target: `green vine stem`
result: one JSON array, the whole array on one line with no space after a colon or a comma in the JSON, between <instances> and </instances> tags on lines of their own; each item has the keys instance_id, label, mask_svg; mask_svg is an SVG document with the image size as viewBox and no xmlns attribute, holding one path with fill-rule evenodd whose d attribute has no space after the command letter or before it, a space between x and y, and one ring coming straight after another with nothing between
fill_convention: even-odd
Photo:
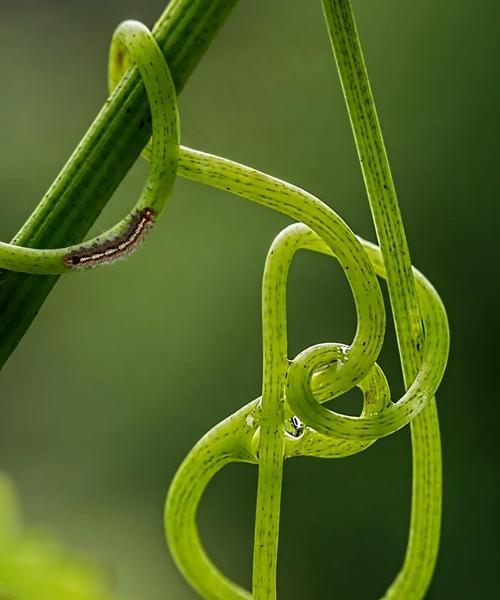
<instances>
[{"instance_id":1,"label":"green vine stem","mask_svg":"<svg viewBox=\"0 0 500 600\"><path fill-rule=\"evenodd\" d=\"M384 311L377 282L373 278L374 269L379 276L386 277L384 260L378 247L355 237L342 220L325 204L299 188L253 169L226 159L181 147L178 173L195 181L222 189L286 214L309 225L293 225L280 234L270 249L263 279L263 332L264 354L263 396L218 425L198 443L181 466L171 485L166 503L165 522L170 549L181 571L203 597L212 600L245 600L250 595L230 581L213 565L203 549L196 527L196 510L206 485L221 468L230 462L254 462L259 464L259 480L254 547L253 598L271 600L276 598L276 566L282 463L284 458L301 455L330 458L345 456L364 450L379 437L391 434L424 410L442 378L447 359L449 339L446 315L438 295L421 274L413 270L427 335L423 344L424 362L408 392L398 402L391 402L386 379L375 362L383 339ZM288 367L286 337L286 283L289 265L294 254L301 247L338 257L351 286L358 314L358 328L352 345L327 344L313 347L302 353ZM296 383L300 389L297 398L307 398L311 384L314 402L323 402L358 384L364 395L364 410L359 418L336 415L342 421L338 430L318 431L313 416L297 439L285 431L285 424L297 406L290 406ZM298 367L309 351L319 360L304 374ZM287 394L284 389L287 370L289 383ZM413 594L399 598L417 598Z\"/></svg>"},{"instance_id":2,"label":"green vine stem","mask_svg":"<svg viewBox=\"0 0 500 600\"><path fill-rule=\"evenodd\" d=\"M50 248L65 246L80 242L139 155L151 134L150 114L146 94L137 69L131 69L123 83L105 104L88 131L37 208L20 231L13 239L13 243L29 247ZM153 33L166 59L178 94L182 90L190 75L236 4L238 0L172 0L154 28ZM57 280L55 276L35 276L5 271L0 276L0 367L4 364L23 336Z\"/></svg>"},{"instance_id":3,"label":"green vine stem","mask_svg":"<svg viewBox=\"0 0 500 600\"><path fill-rule=\"evenodd\" d=\"M166 62L151 32L142 24L136 21L125 21L116 30L112 39L110 54L122 63L129 55L131 64L136 64L145 86L151 110L152 129L151 162L147 179L140 197L130 214L106 232L81 244L55 249L36 249L0 242L0 268L27 273L42 274L63 273L94 266L124 257L136 249L150 226L158 220L171 194L177 171L180 136L179 114L175 88Z\"/></svg>"},{"instance_id":4,"label":"green vine stem","mask_svg":"<svg viewBox=\"0 0 500 600\"><path fill-rule=\"evenodd\" d=\"M131 252L168 200L176 173L195 181L221 189L280 212L300 222L279 233L266 259L262 291L263 367L262 396L240 409L205 435L185 459L171 485L166 502L165 523L168 542L176 562L187 579L203 597L212 600L275 600L283 461L299 455L338 459L364 450L377 440L411 423L413 450L413 493L409 543L404 566L384 599L419 600L427 590L436 561L441 503L441 461L438 422L434 397L446 367L449 344L448 325L445 310L434 288L411 264L404 230L349 1L322 0L381 248L358 238L334 210L308 192L252 168L219 157L180 146L175 84L156 40L143 25L128 21L119 27L111 45L109 81L112 90L133 61L138 66L128 72L54 186L63 196L49 194L16 240L16 245L0 244L0 266L31 272L61 272L82 266L97 266ZM70 171L78 167L92 187L92 156L108 147L124 114L135 122L134 105L142 119L139 125L144 146L151 126L154 137L143 153L152 160L147 184L132 215L105 235L75 247L47 250L20 246L25 235L32 244L37 237L58 239L52 228L59 222L61 239L70 232L81 207L69 212L67 201L80 195L82 180L70 178ZM311 346L289 361L287 343L286 287L290 263L300 248L328 254L338 259L351 288L357 312L357 328L352 343L325 343ZM203 548L196 525L196 510L207 485L219 470L231 462L258 463L259 473L256 509L252 594L231 581L213 564ZM386 315L377 276L387 278L406 388L403 398L393 401L385 375L376 361L383 343ZM321 405L355 387L363 391L363 409L360 417L344 416ZM192 11L208 4L203 0L187 3L180 0L169 5L164 22L177 19L179 26L194 17ZM109 165L124 165L120 156L128 147L123 140L109 155ZM141 108L139 83L132 83L139 69L151 109ZM209 4L219 17L226 13L217 1ZM107 117L112 119L110 131L100 129ZM33 307L43 294L27 298ZM98 209L99 197L90 208Z\"/></svg>"},{"instance_id":5,"label":"green vine stem","mask_svg":"<svg viewBox=\"0 0 500 600\"><path fill-rule=\"evenodd\" d=\"M350 0L322 0L323 8L352 127L377 235L386 265L388 286L400 354L405 386L409 387L415 379L422 359L423 331L420 310L411 273L411 261L395 189L352 11ZM438 417L435 402L432 398L426 408L412 423L413 472L413 495L409 542L403 567L393 586L387 593L387 598L422 598L430 583L437 556L440 536L442 473Z\"/></svg>"}]
</instances>

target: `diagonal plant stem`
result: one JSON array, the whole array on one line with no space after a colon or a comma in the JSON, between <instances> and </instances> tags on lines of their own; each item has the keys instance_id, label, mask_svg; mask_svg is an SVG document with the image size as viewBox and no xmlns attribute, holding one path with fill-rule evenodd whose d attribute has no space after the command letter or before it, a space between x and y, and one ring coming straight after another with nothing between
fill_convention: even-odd
<instances>
[{"instance_id":1,"label":"diagonal plant stem","mask_svg":"<svg viewBox=\"0 0 500 600\"><path fill-rule=\"evenodd\" d=\"M125 77L123 83L105 104L92 125L34 212L14 239L14 243L30 247L51 248L76 243L82 240L115 190L135 161L151 135L151 120L145 91L137 70L133 68ZM167 60L178 94L186 82L238 0L172 0L152 32ZM0 368L4 364L23 336L57 280L57 276L37 276L5 271L0 274Z\"/></svg>"},{"instance_id":2,"label":"diagonal plant stem","mask_svg":"<svg viewBox=\"0 0 500 600\"><path fill-rule=\"evenodd\" d=\"M394 185L351 7L350 0L322 0L323 8L352 127L366 188L379 242L386 266L389 292L397 336L405 387L409 387L417 374L421 361L423 331L420 310L411 273L411 261ZM413 478L412 509L409 541L403 567L385 598L417 599L423 597L430 583L438 552L440 530L442 473L439 428L435 399L431 399L427 406L411 425L413 449Z\"/></svg>"}]
</instances>

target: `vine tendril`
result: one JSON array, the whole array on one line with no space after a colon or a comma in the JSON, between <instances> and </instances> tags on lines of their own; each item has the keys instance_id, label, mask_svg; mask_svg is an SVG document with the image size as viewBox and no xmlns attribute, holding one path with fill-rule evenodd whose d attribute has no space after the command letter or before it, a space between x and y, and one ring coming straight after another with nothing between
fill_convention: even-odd
<instances>
[{"instance_id":1,"label":"vine tendril","mask_svg":"<svg viewBox=\"0 0 500 600\"><path fill-rule=\"evenodd\" d=\"M137 248L149 226L160 216L171 194L176 175L179 150L179 119L176 92L166 61L153 36L146 26L136 21L126 21L119 26L113 35L111 51L116 57L124 57L127 52L138 68L145 85L152 117L152 142L151 163L146 184L133 210L117 224L104 233L81 244L55 249L36 249L0 242L0 268L36 274L56 274L91 267L113 261L129 254Z\"/></svg>"},{"instance_id":2,"label":"vine tendril","mask_svg":"<svg viewBox=\"0 0 500 600\"><path fill-rule=\"evenodd\" d=\"M354 454L367 448L380 437L388 435L404 426L421 411L432 396L443 374L448 351L449 339L446 315L440 299L432 285L414 268L413 275L426 328L424 363L412 387L400 400L392 403L385 375L375 361L383 338L384 312L378 301L380 290L376 281L374 286L361 286L357 278L349 279L361 258L364 271L366 258L370 268L364 273L387 277L381 249L339 226L335 237L320 236L321 225L306 215L311 205L321 207L323 220L334 219L334 211L302 190L245 166L182 147L178 174L229 191L287 213L291 197L296 208L304 202L302 219L317 225L317 231L302 222L288 227L277 236L269 252L263 278L263 395L213 429L193 449L181 466L170 487L166 503L165 522L170 549L179 567L194 588L206 599L276 598L276 565L282 465L284 459L299 456L337 458ZM299 248L336 256L348 276L358 312L358 328L352 345L334 344L314 346L301 353L289 365L286 338L286 283L291 260ZM197 532L196 511L204 489L219 470L229 462L253 462L259 465L259 480L254 547L253 592L252 597L221 574L205 554ZM331 413L341 423L340 430L322 429L302 409L302 403L312 399L314 409L325 410L319 404L339 395L338 390L346 391L356 384L363 390L364 407L359 418ZM287 434L285 423L296 414L304 421L302 436L296 437ZM352 361L357 343L363 348L375 349L361 369ZM296 366L311 356L319 360L305 373ZM363 309L373 315L369 321L360 321ZM348 238L352 245L343 245ZM344 384L351 377L351 385Z\"/></svg>"},{"instance_id":3,"label":"vine tendril","mask_svg":"<svg viewBox=\"0 0 500 600\"><path fill-rule=\"evenodd\" d=\"M434 395L443 377L450 345L446 311L436 291L423 275L412 267L404 229L349 0L321 0L352 125L380 247L358 237L332 208L311 194L291 184L241 164L180 145L177 99L168 66L152 34L141 24L130 20L120 25L112 39L109 58L109 85L111 92L131 65L136 63L146 88L152 119L152 140L142 154L152 162L144 189L132 212L106 233L80 245L56 249L33 249L0 242L0 267L30 273L61 273L110 262L134 252L153 220L157 220L171 194L176 175L223 190L279 212L297 221L279 233L271 246L265 264L262 287L263 368L262 395L211 429L192 449L174 477L166 500L165 525L168 544L180 571L204 599L217 600L274 600L277 596L276 581L283 461L298 456L339 458L355 454L411 423L414 470L411 530L404 567L383 598L422 599L429 584L437 553L441 499L440 444ZM300 249L334 256L349 282L357 314L357 328L352 342L331 342L311 346L289 361L287 342L286 286L291 261ZM196 522L197 507L210 480L231 461L257 464L259 470L255 526L252 593L226 577L212 562L203 548ZM386 315L378 277L387 279L407 392L399 400L392 400L388 381L377 361L384 339ZM363 409L359 416L342 415L321 405L349 391L357 385L363 393Z\"/></svg>"}]
</instances>

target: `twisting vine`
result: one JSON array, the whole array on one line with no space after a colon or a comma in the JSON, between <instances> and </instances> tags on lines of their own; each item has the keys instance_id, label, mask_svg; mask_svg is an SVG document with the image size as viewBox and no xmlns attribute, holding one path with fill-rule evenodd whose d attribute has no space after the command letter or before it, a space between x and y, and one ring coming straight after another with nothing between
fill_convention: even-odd
<instances>
[{"instance_id":1,"label":"twisting vine","mask_svg":"<svg viewBox=\"0 0 500 600\"><path fill-rule=\"evenodd\" d=\"M186 457L170 485L164 519L169 547L182 573L202 597L212 600L272 600L277 597L276 576L283 461L296 456L336 458L355 454L410 423L412 428L413 460L413 490L410 535L404 566L383 598L410 600L423 598L432 577L438 549L441 505L441 459L438 422L434 395L444 374L450 338L445 310L435 290L422 274L412 267L401 216L349 0L321 0L346 102L380 247L359 238L329 206L302 189L241 164L180 145L177 100L174 84L164 57L153 35L143 25L128 20L118 28L111 43L109 77L110 91L121 84L123 74L135 63L146 87L152 121L152 142L143 152L151 161L147 183L132 213L105 234L77 246L46 250L0 243L0 267L27 273L59 274L114 261L134 251L169 199L176 174L232 193L278 211L299 222L283 230L273 242L266 261L262 285L263 371L262 395L210 430ZM357 312L357 329L352 343L328 343L311 346L289 361L287 343L286 288L289 267L296 252L301 249L327 254L338 259L351 288ZM255 526L252 594L239 586L218 570L204 551L196 525L197 508L208 482L229 462L257 463L259 471ZM401 399L393 401L384 373L376 362L384 339L385 311L377 276L387 279L406 390ZM360 417L342 415L321 406L326 401L339 396L356 385L362 390L364 403Z\"/></svg>"},{"instance_id":2,"label":"twisting vine","mask_svg":"<svg viewBox=\"0 0 500 600\"><path fill-rule=\"evenodd\" d=\"M143 192L130 214L106 232L82 244L56 249L36 249L0 242L0 267L10 270L36 274L56 274L78 269L92 267L124 257L136 249L150 226L158 218L170 196L176 174L179 149L179 120L175 87L163 55L154 37L144 24L134 21L126 21L118 27L112 39L111 50L115 63L123 63L126 50L137 65L145 85L151 110L153 136L150 171Z\"/></svg>"}]
</instances>

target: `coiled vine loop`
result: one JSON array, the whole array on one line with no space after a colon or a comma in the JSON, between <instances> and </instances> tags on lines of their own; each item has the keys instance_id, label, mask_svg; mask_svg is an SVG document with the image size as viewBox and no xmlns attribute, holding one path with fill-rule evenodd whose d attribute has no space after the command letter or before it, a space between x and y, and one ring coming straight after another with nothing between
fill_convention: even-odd
<instances>
[{"instance_id":1,"label":"coiled vine loop","mask_svg":"<svg viewBox=\"0 0 500 600\"><path fill-rule=\"evenodd\" d=\"M0 242L0 268L35 274L57 274L95 266L113 261L128 255L136 249L150 226L158 219L170 196L176 176L179 151L179 119L176 92L166 61L153 36L146 26L136 21L126 21L118 27L112 39L111 50L118 64L124 62L127 52L138 68L145 86L150 106L153 130L151 160L148 178L141 195L132 211L116 225L104 233L81 244L55 249L36 249Z\"/></svg>"},{"instance_id":2,"label":"coiled vine loop","mask_svg":"<svg viewBox=\"0 0 500 600\"><path fill-rule=\"evenodd\" d=\"M157 219L170 196L176 175L221 189L280 212L297 221L278 234L269 251L264 270L262 290L263 356L262 395L210 430L189 453L172 481L166 502L165 523L169 547L183 575L204 598L215 600L273 600L276 596L276 573L283 460L299 456L339 458L363 451L376 441L412 422L414 469L413 507L409 546L404 566L384 598L417 599L425 594L434 567L439 537L440 495L440 458L439 433L433 396L444 374L450 338L445 310L433 286L411 265L401 219L354 22L348 0L323 0L323 7L338 66L381 248L359 238L328 205L300 188L233 161L180 146L177 100L169 69L151 33L141 24L129 21L119 26L110 47L109 84L112 91L128 67L136 63L146 87L152 118L152 141L143 154L152 161L145 189L132 212L108 232L81 245L59 249L37 250L0 243L0 267L32 273L60 273L110 262L135 250L152 222ZM289 361L287 342L286 285L290 265L296 252L302 249L329 255L338 260L350 285L357 313L357 328L353 341L325 343L308 348ZM225 465L232 462L258 463L259 473L255 532L252 594L236 584L217 569L204 550L196 524L196 512L207 484ZM392 400L387 379L377 361L384 338L386 315L377 277L387 278L407 389L401 400ZM363 391L363 412L357 417L336 413L321 404L346 392L356 385Z\"/></svg>"}]
</instances>

